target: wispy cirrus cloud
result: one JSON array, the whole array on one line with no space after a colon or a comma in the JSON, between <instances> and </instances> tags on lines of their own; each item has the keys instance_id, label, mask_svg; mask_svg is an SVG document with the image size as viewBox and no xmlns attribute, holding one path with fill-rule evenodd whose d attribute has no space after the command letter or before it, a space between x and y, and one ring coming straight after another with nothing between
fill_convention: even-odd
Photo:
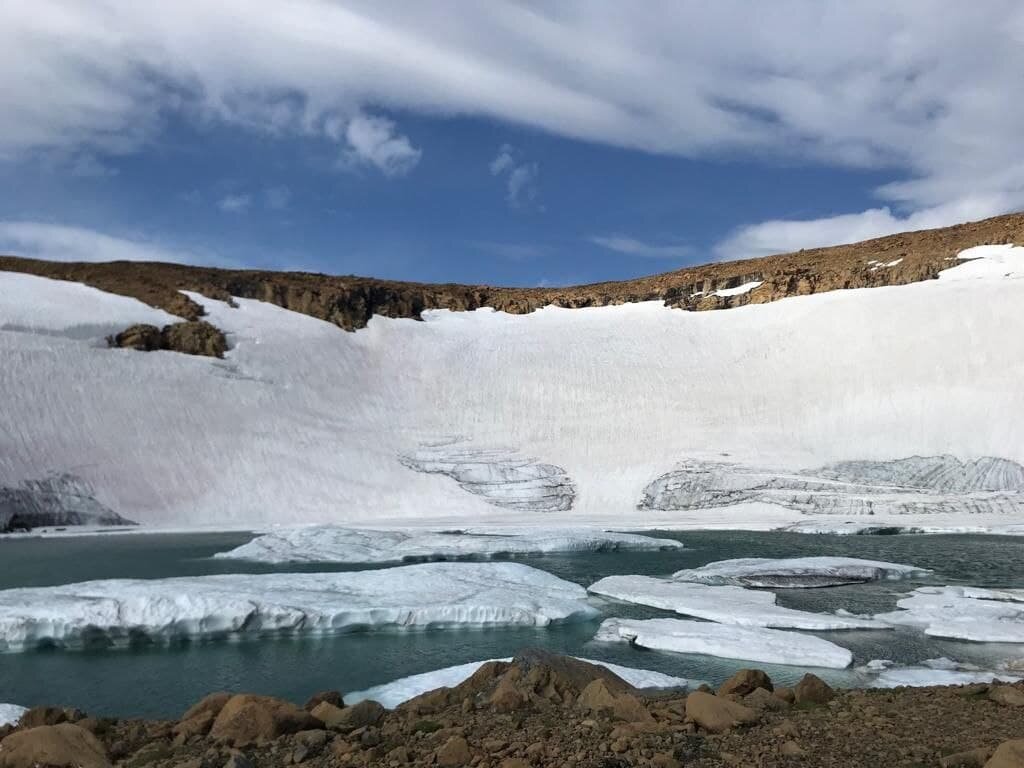
<instances>
[{"instance_id":1,"label":"wispy cirrus cloud","mask_svg":"<svg viewBox=\"0 0 1024 768\"><path fill-rule=\"evenodd\" d=\"M539 196L539 184L540 166L538 162L523 159L521 151L509 144L503 144L494 159L489 163L488 168L493 176L503 178L505 182L506 192L505 199L509 206L516 208L528 207L535 204Z\"/></svg>"},{"instance_id":2,"label":"wispy cirrus cloud","mask_svg":"<svg viewBox=\"0 0 1024 768\"><path fill-rule=\"evenodd\" d=\"M694 250L690 245L676 243L670 244L656 244L640 240L636 238L620 235L610 235L608 236L590 236L589 241L605 249L635 257L657 259L680 259L694 255Z\"/></svg>"}]
</instances>

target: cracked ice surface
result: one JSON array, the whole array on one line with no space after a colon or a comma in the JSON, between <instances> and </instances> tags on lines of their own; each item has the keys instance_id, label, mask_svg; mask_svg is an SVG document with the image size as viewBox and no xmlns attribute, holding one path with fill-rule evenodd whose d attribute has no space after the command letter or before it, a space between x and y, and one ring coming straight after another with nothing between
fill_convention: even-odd
<instances>
[{"instance_id":1,"label":"cracked ice surface","mask_svg":"<svg viewBox=\"0 0 1024 768\"><path fill-rule=\"evenodd\" d=\"M807 588L833 586L923 576L929 574L929 570L910 565L854 558L821 556L794 558L742 558L713 562L698 568L682 570L673 574L672 579L714 585L733 585L749 587L786 588Z\"/></svg>"},{"instance_id":2,"label":"cracked ice surface","mask_svg":"<svg viewBox=\"0 0 1024 768\"><path fill-rule=\"evenodd\" d=\"M852 662L852 653L848 650L818 637L774 629L746 627L709 622L674 619L659 619L637 620L613 618L603 621L595 637L595 641L626 642L643 648L680 653L698 654L763 663L846 669Z\"/></svg>"},{"instance_id":3,"label":"cracked ice surface","mask_svg":"<svg viewBox=\"0 0 1024 768\"><path fill-rule=\"evenodd\" d=\"M876 615L876 619L889 623L921 627L926 635L946 638L980 642L1024 643L1024 590L1006 589L998 590L973 587L946 586L919 588L896 603L900 610Z\"/></svg>"},{"instance_id":4,"label":"cracked ice surface","mask_svg":"<svg viewBox=\"0 0 1024 768\"><path fill-rule=\"evenodd\" d=\"M822 614L786 608L775 604L776 596L771 592L751 590L735 586L713 586L641 576L609 576L588 587L589 592L619 600L671 611L684 615L724 624L748 627L764 627L818 630L886 629L888 625L868 618L860 618L850 615Z\"/></svg>"},{"instance_id":5,"label":"cracked ice surface","mask_svg":"<svg viewBox=\"0 0 1024 768\"><path fill-rule=\"evenodd\" d=\"M363 700L374 700L389 709L424 693L443 687L455 687L469 678L484 664L494 661L510 662L511 657L466 663L402 678L377 686L345 695L344 700L348 706ZM661 689L675 689L689 687L689 679L676 677L654 671L621 666L616 664L578 657L583 661L606 668L636 688Z\"/></svg>"},{"instance_id":6,"label":"cracked ice surface","mask_svg":"<svg viewBox=\"0 0 1024 768\"><path fill-rule=\"evenodd\" d=\"M589 619L597 613L586 601L585 589L540 570L516 563L430 563L380 570L338 573L236 574L150 580L105 580L50 587L0 590L0 650L25 650L41 645L78 646L99 641L123 645L138 636L163 642L183 637L225 637L268 634L330 634L392 628L430 628L520 626L546 626L554 622Z\"/></svg>"},{"instance_id":7,"label":"cracked ice surface","mask_svg":"<svg viewBox=\"0 0 1024 768\"><path fill-rule=\"evenodd\" d=\"M543 529L501 534L458 532L381 531L330 526L314 526L283 531L266 533L228 552L219 553L214 557L275 563L301 562L375 563L493 557L570 552L647 551L682 549L683 545L677 540L588 529Z\"/></svg>"}]
</instances>

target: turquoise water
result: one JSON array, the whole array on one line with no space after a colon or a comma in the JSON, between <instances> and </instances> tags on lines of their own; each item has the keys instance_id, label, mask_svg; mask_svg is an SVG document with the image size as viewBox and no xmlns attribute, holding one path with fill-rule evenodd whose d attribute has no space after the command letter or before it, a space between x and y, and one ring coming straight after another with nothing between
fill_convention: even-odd
<instances>
[{"instance_id":1,"label":"turquoise water","mask_svg":"<svg viewBox=\"0 0 1024 768\"><path fill-rule=\"evenodd\" d=\"M598 621L551 628L372 633L325 638L277 638L90 651L39 651L0 655L0 703L75 705L96 714L132 716L175 716L207 692L220 689L256 692L300 700L320 689L358 690L399 677L459 663L509 655L531 645L716 683L745 664L714 658L643 651L626 645L592 643ZM681 539L689 548L679 552L599 553L523 558L524 562L585 586L610 574L666 575L676 570L726 558L760 556L843 555L910 563L937 571L933 578L812 590L779 590L779 603L804 610L831 611L841 607L860 614L891 610L899 596L921 583L968 584L995 587L1024 587L1024 540L1008 537L955 535L933 536L837 536L715 531L656 534ZM219 534L141 534L50 539L13 538L0 540L0 588L43 586L93 579L122 577L143 578L235 572L352 570L322 565L276 566L210 559L212 554L245 543L252 535L224 532ZM910 664L941 655L978 664L1024 656L1024 646L976 644L933 639L913 630L817 633L854 651L857 665L878 657ZM671 615L657 610L602 601L597 603L605 616L647 617ZM856 684L860 678L852 671L827 671L818 673L837 684ZM804 670L761 665L780 682L793 681Z\"/></svg>"}]
</instances>

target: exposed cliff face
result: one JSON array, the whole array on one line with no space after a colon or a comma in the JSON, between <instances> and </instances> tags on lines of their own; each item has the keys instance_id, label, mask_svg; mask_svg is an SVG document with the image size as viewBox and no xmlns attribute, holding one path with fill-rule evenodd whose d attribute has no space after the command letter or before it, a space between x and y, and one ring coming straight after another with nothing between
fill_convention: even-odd
<instances>
[{"instance_id":1,"label":"exposed cliff face","mask_svg":"<svg viewBox=\"0 0 1024 768\"><path fill-rule=\"evenodd\" d=\"M364 327L373 315L419 318L424 309L474 310L485 306L520 315L550 304L572 308L662 299L669 306L692 310L720 309L833 290L905 284L934 278L961 250L977 245L1024 241L1024 212L940 229L905 233L849 245L812 249L758 259L704 265L633 280L558 288L510 288L475 285L409 283L348 276L341 277L310 273L212 269L171 264L130 262L96 263L59 263L0 256L0 269L84 283L104 291L129 296L192 321L203 315L203 308L179 291L189 290L227 301L232 296L262 300L333 323L349 331Z\"/></svg>"}]
</instances>

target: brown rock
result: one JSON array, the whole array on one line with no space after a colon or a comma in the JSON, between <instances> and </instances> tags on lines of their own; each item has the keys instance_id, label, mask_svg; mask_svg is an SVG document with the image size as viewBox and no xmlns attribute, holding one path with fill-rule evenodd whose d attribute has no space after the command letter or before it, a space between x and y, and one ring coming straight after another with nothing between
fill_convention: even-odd
<instances>
[{"instance_id":1,"label":"brown rock","mask_svg":"<svg viewBox=\"0 0 1024 768\"><path fill-rule=\"evenodd\" d=\"M161 349L162 342L160 329L155 326L147 324L136 324L115 335L107 338L110 346L134 349L140 351L152 351Z\"/></svg>"},{"instance_id":2,"label":"brown rock","mask_svg":"<svg viewBox=\"0 0 1024 768\"><path fill-rule=\"evenodd\" d=\"M1024 739L1017 739L1004 742L998 746L991 758L986 762L984 768L1024 768Z\"/></svg>"},{"instance_id":3,"label":"brown rock","mask_svg":"<svg viewBox=\"0 0 1024 768\"><path fill-rule=\"evenodd\" d=\"M610 690L607 682L603 679L596 679L587 685L580 694L577 700L577 706L587 712L603 714L621 720L640 723L652 721L653 717L641 701L628 692L617 692Z\"/></svg>"},{"instance_id":4,"label":"brown rock","mask_svg":"<svg viewBox=\"0 0 1024 768\"><path fill-rule=\"evenodd\" d=\"M940 768L982 768L993 752L989 749L980 748L976 749L952 754L940 758L939 762Z\"/></svg>"},{"instance_id":5,"label":"brown rock","mask_svg":"<svg viewBox=\"0 0 1024 768\"><path fill-rule=\"evenodd\" d=\"M469 746L465 738L461 736L452 736L436 751L436 758L437 764L446 768L457 768L468 765L472 759L472 755L470 751Z\"/></svg>"},{"instance_id":6,"label":"brown rock","mask_svg":"<svg viewBox=\"0 0 1024 768\"><path fill-rule=\"evenodd\" d=\"M780 687L773 690L773 695L785 702L789 704L795 703L795 693L793 689L788 687Z\"/></svg>"},{"instance_id":7,"label":"brown rock","mask_svg":"<svg viewBox=\"0 0 1024 768\"><path fill-rule=\"evenodd\" d=\"M1006 706L1017 707L1024 706L1024 693L1019 688L1009 685L1002 685L991 688L988 692L988 698L997 703Z\"/></svg>"},{"instance_id":8,"label":"brown rock","mask_svg":"<svg viewBox=\"0 0 1024 768\"><path fill-rule=\"evenodd\" d=\"M234 695L225 703L211 727L210 735L214 740L238 747L265 743L283 735L321 727L321 721L292 703L270 697L250 695Z\"/></svg>"},{"instance_id":9,"label":"brown rock","mask_svg":"<svg viewBox=\"0 0 1024 768\"><path fill-rule=\"evenodd\" d=\"M376 725L386 713L383 707L376 701L366 700L342 709L328 702L322 702L313 709L312 716L323 722L327 728L344 733L350 732L359 728Z\"/></svg>"},{"instance_id":10,"label":"brown rock","mask_svg":"<svg viewBox=\"0 0 1024 768\"><path fill-rule=\"evenodd\" d=\"M807 752L794 741L790 740L783 743L780 747L780 754L789 757L803 757Z\"/></svg>"},{"instance_id":11,"label":"brown rock","mask_svg":"<svg viewBox=\"0 0 1024 768\"><path fill-rule=\"evenodd\" d=\"M316 706L322 702L327 702L339 708L344 707L343 698L339 691L332 690L319 692L310 697L305 704L303 708L311 712Z\"/></svg>"},{"instance_id":12,"label":"brown rock","mask_svg":"<svg viewBox=\"0 0 1024 768\"><path fill-rule=\"evenodd\" d=\"M22 728L33 728L46 725L54 725L67 722L66 710L55 707L40 706L31 708L24 712L18 722L18 725Z\"/></svg>"},{"instance_id":13,"label":"brown rock","mask_svg":"<svg viewBox=\"0 0 1024 768\"><path fill-rule=\"evenodd\" d=\"M187 710L181 717L181 721L188 720L196 716L209 711L215 717L219 714L224 705L232 698L233 694L226 692L215 692L206 696Z\"/></svg>"},{"instance_id":14,"label":"brown rock","mask_svg":"<svg viewBox=\"0 0 1024 768\"><path fill-rule=\"evenodd\" d=\"M179 722L173 727L172 732L186 740L195 736L200 736L205 735L209 732L216 717L214 712L210 710L205 710L190 718Z\"/></svg>"},{"instance_id":15,"label":"brown rock","mask_svg":"<svg viewBox=\"0 0 1024 768\"><path fill-rule=\"evenodd\" d=\"M110 768L110 763L103 747L93 734L71 723L60 723L55 725L44 725L16 732L4 739L0 751L0 768L37 768L42 765L51 768Z\"/></svg>"},{"instance_id":16,"label":"brown rock","mask_svg":"<svg viewBox=\"0 0 1024 768\"><path fill-rule=\"evenodd\" d=\"M216 357L221 358L227 349L226 337L222 331L205 321L187 321L166 326L161 332L162 348L187 354Z\"/></svg>"},{"instance_id":17,"label":"brown rock","mask_svg":"<svg viewBox=\"0 0 1024 768\"><path fill-rule=\"evenodd\" d=\"M769 692L773 691L773 685L768 675L761 670L753 669L741 669L718 688L718 695L736 694L744 697L759 688L763 689Z\"/></svg>"},{"instance_id":18,"label":"brown rock","mask_svg":"<svg viewBox=\"0 0 1024 768\"><path fill-rule=\"evenodd\" d=\"M499 768L531 768L530 764L521 758L505 758L500 764Z\"/></svg>"},{"instance_id":19,"label":"brown rock","mask_svg":"<svg viewBox=\"0 0 1024 768\"><path fill-rule=\"evenodd\" d=\"M815 675L808 673L799 682L794 690L795 704L807 703L814 704L826 704L834 698L835 692L828 684Z\"/></svg>"},{"instance_id":20,"label":"brown rock","mask_svg":"<svg viewBox=\"0 0 1024 768\"><path fill-rule=\"evenodd\" d=\"M753 724L759 720L757 713L747 707L710 694L697 691L689 695L686 700L686 716L710 733L721 733L735 726Z\"/></svg>"},{"instance_id":21,"label":"brown rock","mask_svg":"<svg viewBox=\"0 0 1024 768\"><path fill-rule=\"evenodd\" d=\"M743 697L742 702L745 705L757 711L780 711L788 709L790 706L787 702L765 689L758 687L749 694Z\"/></svg>"}]
</instances>

